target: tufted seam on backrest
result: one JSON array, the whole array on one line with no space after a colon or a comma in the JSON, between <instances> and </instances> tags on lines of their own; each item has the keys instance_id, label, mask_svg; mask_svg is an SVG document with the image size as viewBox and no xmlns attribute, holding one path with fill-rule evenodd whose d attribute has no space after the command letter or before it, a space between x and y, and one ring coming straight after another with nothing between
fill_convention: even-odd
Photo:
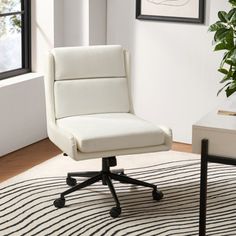
<instances>
[{"instance_id":1,"label":"tufted seam on backrest","mask_svg":"<svg viewBox=\"0 0 236 236\"><path fill-rule=\"evenodd\" d=\"M130 112L129 92L125 64L124 49L120 46L115 45L111 46L100 46L78 47L74 47L56 48L51 51L54 58L55 64L54 98L55 100L55 115L56 119L71 116L102 113L123 112Z\"/></svg>"}]
</instances>

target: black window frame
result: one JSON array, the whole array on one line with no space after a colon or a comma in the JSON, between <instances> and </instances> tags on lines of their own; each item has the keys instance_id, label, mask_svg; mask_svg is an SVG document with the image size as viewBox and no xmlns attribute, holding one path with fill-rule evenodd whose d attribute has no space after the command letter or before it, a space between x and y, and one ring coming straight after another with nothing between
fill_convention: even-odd
<instances>
[{"instance_id":1,"label":"black window frame","mask_svg":"<svg viewBox=\"0 0 236 236\"><path fill-rule=\"evenodd\" d=\"M15 76L20 75L31 72L31 0L21 0L21 11L12 12L8 13L0 13L0 17L2 17L12 15L16 15L20 14L22 17L21 16L22 21L21 30L21 36L22 62L22 67L18 69L15 69L3 72L0 72L0 80Z\"/></svg>"}]
</instances>

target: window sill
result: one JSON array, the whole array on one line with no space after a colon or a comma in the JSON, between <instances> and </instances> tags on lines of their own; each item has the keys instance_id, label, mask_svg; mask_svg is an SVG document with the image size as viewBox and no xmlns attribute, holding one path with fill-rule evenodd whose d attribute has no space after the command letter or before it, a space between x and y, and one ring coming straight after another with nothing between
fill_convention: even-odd
<instances>
[{"instance_id":1,"label":"window sill","mask_svg":"<svg viewBox=\"0 0 236 236\"><path fill-rule=\"evenodd\" d=\"M0 81L0 88L3 87L9 86L20 83L25 82L30 80L39 78L43 77L43 75L38 73L28 73L21 75L12 77L10 78L4 79Z\"/></svg>"}]
</instances>

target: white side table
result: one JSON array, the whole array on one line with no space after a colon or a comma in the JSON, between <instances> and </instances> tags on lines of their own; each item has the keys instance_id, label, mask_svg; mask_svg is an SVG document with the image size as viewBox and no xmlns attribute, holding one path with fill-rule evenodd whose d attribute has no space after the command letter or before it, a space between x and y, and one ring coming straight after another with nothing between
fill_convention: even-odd
<instances>
[{"instance_id":1,"label":"white side table","mask_svg":"<svg viewBox=\"0 0 236 236\"><path fill-rule=\"evenodd\" d=\"M209 152L214 155L218 155L236 157L236 116L221 115L217 114L217 110L214 110L206 115L200 120L193 125L192 130L192 145L193 153L201 153L201 139L207 139L210 141Z\"/></svg>"},{"instance_id":2,"label":"white side table","mask_svg":"<svg viewBox=\"0 0 236 236\"><path fill-rule=\"evenodd\" d=\"M207 203L207 190L208 164L209 162L218 163L229 165L236 165L236 116L232 116L218 115L216 109L214 111L208 114L195 124L193 125L192 142L193 152L197 153L201 153L201 165L200 198L199 228L199 236L206 236L206 225Z\"/></svg>"}]
</instances>

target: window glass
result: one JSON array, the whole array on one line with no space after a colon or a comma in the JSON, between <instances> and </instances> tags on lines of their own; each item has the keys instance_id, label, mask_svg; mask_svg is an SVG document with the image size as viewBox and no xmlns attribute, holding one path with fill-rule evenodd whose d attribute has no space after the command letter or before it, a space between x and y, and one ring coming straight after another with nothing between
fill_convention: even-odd
<instances>
[{"instance_id":1,"label":"window glass","mask_svg":"<svg viewBox=\"0 0 236 236\"><path fill-rule=\"evenodd\" d=\"M21 0L0 0L0 14L7 13L17 12L21 11Z\"/></svg>"},{"instance_id":2,"label":"window glass","mask_svg":"<svg viewBox=\"0 0 236 236\"><path fill-rule=\"evenodd\" d=\"M22 48L21 39L21 15L9 15L11 16L0 17L0 50L1 54L0 59L0 73L3 72L11 70L18 69L22 67L22 63L21 46Z\"/></svg>"},{"instance_id":3,"label":"window glass","mask_svg":"<svg viewBox=\"0 0 236 236\"><path fill-rule=\"evenodd\" d=\"M0 80L12 77L18 75L30 72L31 70L31 20L30 18L31 0L0 0Z\"/></svg>"}]
</instances>

